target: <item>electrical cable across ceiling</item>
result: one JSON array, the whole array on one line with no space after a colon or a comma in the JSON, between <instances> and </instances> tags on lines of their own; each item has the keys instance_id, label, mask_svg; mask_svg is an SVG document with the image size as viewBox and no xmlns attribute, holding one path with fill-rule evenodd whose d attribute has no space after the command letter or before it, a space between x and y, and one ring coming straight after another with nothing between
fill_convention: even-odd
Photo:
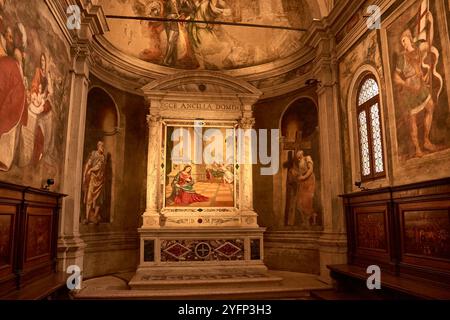
<instances>
[{"instance_id":1,"label":"electrical cable across ceiling","mask_svg":"<svg viewBox=\"0 0 450 320\"><path fill-rule=\"evenodd\" d=\"M111 15L106 15L106 18L112 19L133 20L137 20L159 22L165 22L188 23L193 23L215 25L223 25L245 27L259 28L274 29L278 29L294 31L305 32L308 30L303 28L298 28L286 26L267 25L246 23L241 23L222 21L207 21L201 20L181 19L177 19L158 17L151 17L133 16Z\"/></svg>"}]
</instances>

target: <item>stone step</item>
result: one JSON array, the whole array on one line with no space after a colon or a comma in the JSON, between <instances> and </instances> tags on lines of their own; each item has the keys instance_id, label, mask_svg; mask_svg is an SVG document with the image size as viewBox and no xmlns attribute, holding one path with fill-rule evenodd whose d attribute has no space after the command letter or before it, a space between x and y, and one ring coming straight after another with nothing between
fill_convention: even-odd
<instances>
[{"instance_id":1,"label":"stone step","mask_svg":"<svg viewBox=\"0 0 450 320\"><path fill-rule=\"evenodd\" d=\"M209 289L193 290L110 290L106 292L97 291L81 292L73 297L76 299L100 300L107 299L105 300L116 299L125 300L129 299L150 300L255 300L289 299L296 300L311 300L310 290L301 288L293 289L261 288L262 287L252 288L221 288L213 291Z\"/></svg>"},{"instance_id":2,"label":"stone step","mask_svg":"<svg viewBox=\"0 0 450 320\"><path fill-rule=\"evenodd\" d=\"M134 290L176 290L186 288L186 287L199 289L204 288L235 288L256 287L276 287L280 285L283 278L271 276L267 274L258 274L238 275L208 275L160 276L144 276L138 280L132 280L129 285Z\"/></svg>"},{"instance_id":3,"label":"stone step","mask_svg":"<svg viewBox=\"0 0 450 320\"><path fill-rule=\"evenodd\" d=\"M243 279L237 279L233 284L232 279L217 279L213 281L206 279L203 280L208 282L205 287L197 286L193 287L186 283L181 281L193 281L191 280L174 280L174 287L168 287L166 282L163 285L164 289L139 289L141 290L130 289L125 280L110 276L84 281L83 285L83 289L74 295L74 299L148 299L152 300L156 299L161 300L248 300L273 299L312 300L310 292L330 289L331 287L317 279L317 275L301 274L289 272L279 272L269 271L269 276L262 279L256 277L252 279L244 279L248 281L242 283Z\"/></svg>"}]
</instances>

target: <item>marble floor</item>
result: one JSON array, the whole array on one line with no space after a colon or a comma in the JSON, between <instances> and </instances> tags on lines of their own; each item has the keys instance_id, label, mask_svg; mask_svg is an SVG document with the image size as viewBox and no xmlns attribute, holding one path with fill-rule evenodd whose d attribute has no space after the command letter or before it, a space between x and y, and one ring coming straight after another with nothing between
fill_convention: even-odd
<instances>
[{"instance_id":1,"label":"marble floor","mask_svg":"<svg viewBox=\"0 0 450 320\"><path fill-rule=\"evenodd\" d=\"M219 299L223 300L236 299L292 299L307 300L311 299L309 291L328 290L331 286L321 281L317 275L280 271L269 271L270 275L284 279L277 285L259 286L255 286L216 288L213 293L210 289L193 289L185 288L174 290L130 290L127 283L135 273L125 273L106 276L90 279L83 281L83 286L81 290L72 296L75 299L156 299L167 300L171 299L190 300L209 300Z\"/></svg>"}]
</instances>

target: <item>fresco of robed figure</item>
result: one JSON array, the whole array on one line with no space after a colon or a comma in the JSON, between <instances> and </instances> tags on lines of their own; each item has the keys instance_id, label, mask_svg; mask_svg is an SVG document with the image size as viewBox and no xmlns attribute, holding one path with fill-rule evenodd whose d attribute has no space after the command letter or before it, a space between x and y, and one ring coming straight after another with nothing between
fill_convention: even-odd
<instances>
[{"instance_id":1,"label":"fresco of robed figure","mask_svg":"<svg viewBox=\"0 0 450 320\"><path fill-rule=\"evenodd\" d=\"M44 178L51 177L55 180L55 190L60 187L65 145L64 134L67 120L69 95L67 93L69 81L68 75L69 55L62 36L53 24L46 3L35 0L36 8L30 10L28 1L0 1L0 167L0 179L27 185L40 186Z\"/></svg>"}]
</instances>

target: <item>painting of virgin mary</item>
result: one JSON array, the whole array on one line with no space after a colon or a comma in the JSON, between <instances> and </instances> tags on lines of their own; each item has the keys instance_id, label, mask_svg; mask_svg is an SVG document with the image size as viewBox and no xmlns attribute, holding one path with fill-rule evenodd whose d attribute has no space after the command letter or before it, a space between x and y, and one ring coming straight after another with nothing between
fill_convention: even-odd
<instances>
[{"instance_id":1,"label":"painting of virgin mary","mask_svg":"<svg viewBox=\"0 0 450 320\"><path fill-rule=\"evenodd\" d=\"M195 192L194 187L194 181L191 174L192 168L190 165L186 165L181 171L177 173L173 180L172 185L172 192L168 199L167 199L169 204L180 205L189 205L193 203L201 202L205 202L210 201L208 197L201 195Z\"/></svg>"}]
</instances>

